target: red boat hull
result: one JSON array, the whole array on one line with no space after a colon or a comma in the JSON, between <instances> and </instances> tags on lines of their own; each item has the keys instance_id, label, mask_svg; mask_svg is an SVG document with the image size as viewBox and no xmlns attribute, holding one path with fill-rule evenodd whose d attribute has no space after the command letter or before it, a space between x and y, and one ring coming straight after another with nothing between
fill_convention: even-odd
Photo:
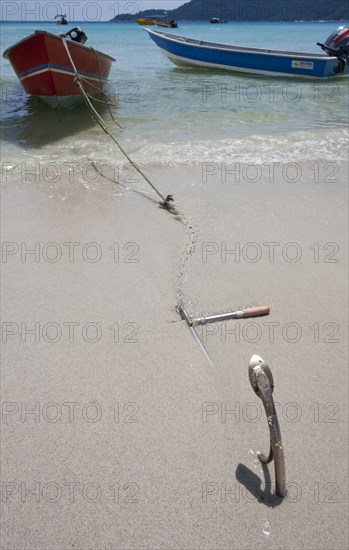
<instances>
[{"instance_id":1,"label":"red boat hull","mask_svg":"<svg viewBox=\"0 0 349 550\"><path fill-rule=\"evenodd\" d=\"M6 50L3 55L10 62L26 92L30 94L46 98L57 99L77 96L81 95L79 87L75 84L76 74L68 55L62 37L43 31L34 31L36 32ZM99 90L103 90L106 84L112 64L115 59L103 53L72 40L66 40L66 44L73 62L86 91L91 94L96 94Z\"/></svg>"}]
</instances>

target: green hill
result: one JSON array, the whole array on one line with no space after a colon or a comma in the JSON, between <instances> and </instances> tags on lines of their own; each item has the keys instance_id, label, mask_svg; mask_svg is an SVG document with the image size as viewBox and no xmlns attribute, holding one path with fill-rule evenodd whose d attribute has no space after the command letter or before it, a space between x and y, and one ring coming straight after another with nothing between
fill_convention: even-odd
<instances>
[{"instance_id":1,"label":"green hill","mask_svg":"<svg viewBox=\"0 0 349 550\"><path fill-rule=\"evenodd\" d=\"M332 21L349 19L348 1L342 0L230 0L192 0L173 10L167 10L169 18L177 20L208 21L212 17L217 17L229 21L303 21L326 20ZM117 22L124 21L129 21L153 14L160 15L164 13L165 9L144 10L134 14L120 14L111 20Z\"/></svg>"}]
</instances>

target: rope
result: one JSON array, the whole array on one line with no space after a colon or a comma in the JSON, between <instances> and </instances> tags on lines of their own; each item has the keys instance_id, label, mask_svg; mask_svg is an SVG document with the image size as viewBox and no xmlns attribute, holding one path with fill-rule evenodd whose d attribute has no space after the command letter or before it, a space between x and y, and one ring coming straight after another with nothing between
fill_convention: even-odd
<instances>
[{"instance_id":1,"label":"rope","mask_svg":"<svg viewBox=\"0 0 349 550\"><path fill-rule=\"evenodd\" d=\"M124 188L131 191L156 204L157 204L157 201L143 192L137 189L132 188L106 175L100 170L96 164L92 159L88 159L91 163L91 165L97 173L103 177L103 178Z\"/></svg>"},{"instance_id":2,"label":"rope","mask_svg":"<svg viewBox=\"0 0 349 550\"><path fill-rule=\"evenodd\" d=\"M94 51L96 58L99 70L99 74L100 78L101 86L103 89L103 83L102 79L100 63L99 58L95 49L95 48L92 47L93 52ZM114 117L110 108L110 104L108 103L106 103L111 117L115 124L117 124L121 129L121 125L118 122ZM109 99L110 99L107 95L106 97ZM110 103L114 105L114 103L112 102Z\"/></svg>"},{"instance_id":3,"label":"rope","mask_svg":"<svg viewBox=\"0 0 349 550\"><path fill-rule=\"evenodd\" d=\"M178 289L177 291L178 307L183 309L184 305L184 295L183 293L185 281L185 275L187 263L194 253L196 248L196 236L193 227L187 219L183 215L182 217L183 222L187 229L188 237L188 241L185 249L182 256L179 267Z\"/></svg>"},{"instance_id":4,"label":"rope","mask_svg":"<svg viewBox=\"0 0 349 550\"><path fill-rule=\"evenodd\" d=\"M172 195L167 195L166 199L150 180L134 162L112 134L102 118L92 104L89 97L84 88L80 77L70 53L67 43L66 38L62 37L62 40L76 77L75 82L79 87L80 91L86 102L93 116L105 133L109 135L119 149L135 169L143 178L148 184L157 194L161 198L160 205L163 208L169 211L173 214L178 215L178 212L175 207L171 204L174 200Z\"/></svg>"},{"instance_id":5,"label":"rope","mask_svg":"<svg viewBox=\"0 0 349 550\"><path fill-rule=\"evenodd\" d=\"M173 214L185 225L188 235L188 243L180 261L177 296L178 302L177 311L183 310L184 295L183 292L185 280L185 274L187 263L194 253L196 248L196 237L193 227L183 214L179 212L171 202L174 201L173 196L169 195L165 198L161 193L143 172L134 162L112 134L102 118L91 103L89 95L84 88L82 80L88 82L84 77L80 76L76 68L72 58L65 37L62 37L63 43L75 74L75 82L79 87L80 91L90 110L92 115L105 133L110 136L119 149L130 163L156 193L161 199L159 205ZM102 92L108 100L107 105L113 120L120 126L113 116L110 110L110 105L113 104L110 99L104 92L89 82L89 85ZM194 337L199 343L201 348L212 366L211 360L209 357L195 330L193 328ZM103 86L100 66L97 52L93 49L95 53L98 63L101 86ZM96 172L100 172L93 161L92 164ZM111 179L114 183L122 184Z\"/></svg>"}]
</instances>

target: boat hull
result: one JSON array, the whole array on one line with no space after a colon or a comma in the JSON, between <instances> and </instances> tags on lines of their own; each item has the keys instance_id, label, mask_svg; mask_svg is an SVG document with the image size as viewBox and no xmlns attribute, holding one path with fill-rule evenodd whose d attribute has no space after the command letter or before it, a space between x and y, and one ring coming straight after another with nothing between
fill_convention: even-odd
<instances>
[{"instance_id":1,"label":"boat hull","mask_svg":"<svg viewBox=\"0 0 349 550\"><path fill-rule=\"evenodd\" d=\"M178 28L178 24L176 23L166 22L160 21L156 21L156 26L164 28Z\"/></svg>"},{"instance_id":2,"label":"boat hull","mask_svg":"<svg viewBox=\"0 0 349 550\"><path fill-rule=\"evenodd\" d=\"M155 20L149 19L143 19L141 18L136 20L136 22L140 25L155 25Z\"/></svg>"},{"instance_id":3,"label":"boat hull","mask_svg":"<svg viewBox=\"0 0 349 550\"><path fill-rule=\"evenodd\" d=\"M163 32L146 29L152 39L156 43L167 58L178 66L194 66L204 68L222 69L234 72L263 75L293 77L322 78L338 76L337 70L337 58L328 56L323 54L266 50L255 48L247 48L213 43L167 34ZM339 74L349 74L349 67L347 66L344 73Z\"/></svg>"},{"instance_id":4,"label":"boat hull","mask_svg":"<svg viewBox=\"0 0 349 550\"><path fill-rule=\"evenodd\" d=\"M62 37L43 31L37 31L5 51L3 55L9 60L23 87L27 93L44 98L50 98L52 104L63 104L70 98L80 98L80 90L76 83L76 74L68 55ZM99 93L105 87L114 58L91 48L70 40L66 40L66 44L78 74L81 78L86 92L93 94Z\"/></svg>"}]
</instances>

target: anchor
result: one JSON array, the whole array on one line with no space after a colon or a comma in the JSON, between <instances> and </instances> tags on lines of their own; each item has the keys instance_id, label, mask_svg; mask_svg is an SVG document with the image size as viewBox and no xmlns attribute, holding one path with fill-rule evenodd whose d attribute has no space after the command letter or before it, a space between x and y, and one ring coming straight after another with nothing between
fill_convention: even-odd
<instances>
[{"instance_id":1,"label":"anchor","mask_svg":"<svg viewBox=\"0 0 349 550\"><path fill-rule=\"evenodd\" d=\"M257 454L261 464L268 464L274 459L276 486L276 494L281 497L285 497L287 493L286 486L285 460L280 428L272 395L274 388L274 383L272 374L268 365L262 358L257 355L253 355L250 361L248 370L250 383L257 396L261 398L263 403L267 418L270 434L270 448L268 457L261 453ZM177 306L176 309L182 319L186 321L193 335L212 366L214 366L207 352L195 330L195 326L232 319L237 319L262 316L270 314L270 310L269 306L260 306L219 314L203 317L192 318L182 306Z\"/></svg>"},{"instance_id":2,"label":"anchor","mask_svg":"<svg viewBox=\"0 0 349 550\"><path fill-rule=\"evenodd\" d=\"M285 497L287 492L286 487L286 478L284 453L280 429L274 402L272 395L274 388L274 383L271 371L267 363L262 358L254 354L251 358L248 369L249 379L252 387L258 397L262 399L267 418L270 435L270 448L268 457L261 453L257 454L261 464L268 464L274 459L276 488L276 494L281 497Z\"/></svg>"},{"instance_id":3,"label":"anchor","mask_svg":"<svg viewBox=\"0 0 349 550\"><path fill-rule=\"evenodd\" d=\"M177 306L176 310L180 315L182 319L186 321L195 339L199 344L201 348L211 365L214 366L195 329L195 326L224 321L231 319L237 319L262 316L270 314L270 306L261 306L237 310L225 313L202 317L192 318L182 306Z\"/></svg>"}]
</instances>

